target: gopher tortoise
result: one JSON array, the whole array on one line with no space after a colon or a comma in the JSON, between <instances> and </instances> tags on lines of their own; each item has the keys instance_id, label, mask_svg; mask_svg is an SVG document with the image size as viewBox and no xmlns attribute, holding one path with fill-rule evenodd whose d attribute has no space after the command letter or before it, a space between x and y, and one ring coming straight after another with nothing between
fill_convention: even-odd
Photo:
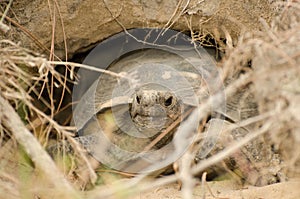
<instances>
[{"instance_id":1,"label":"gopher tortoise","mask_svg":"<svg viewBox=\"0 0 300 199\"><path fill-rule=\"evenodd\" d=\"M251 126L238 128L225 135L226 139L218 140L222 132L223 126L232 123L237 123L245 119L257 115L257 107L252 94L246 89L225 100L223 89L230 81L223 83L220 79L219 70L215 68L214 61L204 50L200 52L200 58L191 52L191 56L182 57L175 53L159 49L144 49L128 53L110 65L107 70L116 73L118 77L104 72L84 95L74 111L74 123L78 129L76 140L98 161L118 170L133 173L151 172L167 166L178 159L193 143L199 134L205 135L206 139L196 143L200 145L195 160L200 161L222 149L227 145L228 137L233 140L237 140L248 134L251 130ZM270 149L264 146L263 140L256 140L245 146L240 154L248 161L258 162L271 153ZM257 168L244 168L245 161L236 160L235 164L242 167L241 171L246 179L252 184L262 185L274 182L275 174L266 174L266 178L262 179ZM219 102L210 102L208 112L204 114L200 113L193 114L198 107L208 101L208 97L220 93ZM207 123L200 132L201 123ZM241 156L233 155L231 159L241 158Z\"/></svg>"}]
</instances>

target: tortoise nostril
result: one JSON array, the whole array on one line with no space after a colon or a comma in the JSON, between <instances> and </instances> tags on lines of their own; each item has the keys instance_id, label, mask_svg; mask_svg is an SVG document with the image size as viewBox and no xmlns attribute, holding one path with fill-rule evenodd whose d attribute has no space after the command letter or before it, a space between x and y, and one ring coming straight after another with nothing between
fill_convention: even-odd
<instances>
[{"instance_id":1,"label":"tortoise nostril","mask_svg":"<svg viewBox=\"0 0 300 199\"><path fill-rule=\"evenodd\" d=\"M136 100L139 105L140 103L140 97L138 96L136 96Z\"/></svg>"},{"instance_id":2,"label":"tortoise nostril","mask_svg":"<svg viewBox=\"0 0 300 199\"><path fill-rule=\"evenodd\" d=\"M173 98L172 96L171 96L167 98L164 103L165 106L170 106L172 104Z\"/></svg>"}]
</instances>

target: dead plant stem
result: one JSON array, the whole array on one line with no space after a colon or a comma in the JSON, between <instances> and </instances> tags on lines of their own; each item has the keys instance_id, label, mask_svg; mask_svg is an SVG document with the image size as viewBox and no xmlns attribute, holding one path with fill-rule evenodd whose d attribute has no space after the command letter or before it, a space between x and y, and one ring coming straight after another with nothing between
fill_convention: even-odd
<instances>
[{"instance_id":1,"label":"dead plant stem","mask_svg":"<svg viewBox=\"0 0 300 199\"><path fill-rule=\"evenodd\" d=\"M26 152L34 163L37 169L41 171L49 182L55 187L55 191L58 191L58 194L64 198L79 198L79 196L73 188L64 177L50 157L44 150L40 144L37 140L25 126L21 120L18 115L8 101L1 96L0 97L0 108L3 115L2 121L5 126L10 129L13 135L19 144L23 146Z\"/></svg>"}]
</instances>

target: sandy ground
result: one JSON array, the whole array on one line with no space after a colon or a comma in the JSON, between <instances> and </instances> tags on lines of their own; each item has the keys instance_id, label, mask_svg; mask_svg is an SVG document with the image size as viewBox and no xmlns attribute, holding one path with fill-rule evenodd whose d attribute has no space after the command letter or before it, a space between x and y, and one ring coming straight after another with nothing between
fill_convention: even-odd
<instances>
[{"instance_id":1,"label":"sandy ground","mask_svg":"<svg viewBox=\"0 0 300 199\"><path fill-rule=\"evenodd\" d=\"M220 181L208 182L208 185L214 195L213 197L209 192L207 186L203 187L199 184L194 190L193 195L195 199L217 199L215 198L224 199L285 199L300 199L300 179L291 179L287 182L273 184L268 186L260 187L256 187L250 186L241 188L237 186L234 182L228 181ZM178 184L171 184L166 186L160 187L140 194L134 199L138 199L155 198L160 199L164 198L173 199L182 198L181 191L178 190Z\"/></svg>"}]
</instances>

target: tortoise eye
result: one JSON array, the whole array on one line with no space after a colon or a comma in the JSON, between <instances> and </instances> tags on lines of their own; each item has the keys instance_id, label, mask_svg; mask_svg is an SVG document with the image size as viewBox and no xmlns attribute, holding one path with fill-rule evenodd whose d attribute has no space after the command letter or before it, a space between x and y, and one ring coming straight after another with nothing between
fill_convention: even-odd
<instances>
[{"instance_id":1,"label":"tortoise eye","mask_svg":"<svg viewBox=\"0 0 300 199\"><path fill-rule=\"evenodd\" d=\"M139 105L140 103L140 97L138 96L136 96L136 100Z\"/></svg>"},{"instance_id":2,"label":"tortoise eye","mask_svg":"<svg viewBox=\"0 0 300 199\"><path fill-rule=\"evenodd\" d=\"M165 100L164 105L167 107L171 105L173 101L173 97L171 96L169 97Z\"/></svg>"}]
</instances>

